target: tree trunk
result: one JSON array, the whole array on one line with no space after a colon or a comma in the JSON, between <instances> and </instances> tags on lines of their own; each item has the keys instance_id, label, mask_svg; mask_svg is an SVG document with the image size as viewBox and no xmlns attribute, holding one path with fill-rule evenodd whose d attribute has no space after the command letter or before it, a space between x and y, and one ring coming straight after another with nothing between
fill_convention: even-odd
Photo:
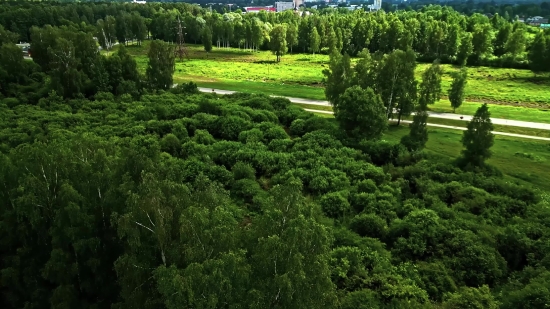
<instances>
[{"instance_id":1,"label":"tree trunk","mask_svg":"<svg viewBox=\"0 0 550 309\"><path fill-rule=\"evenodd\" d=\"M397 126L401 125L400 124L401 118L402 117L402 113L401 108L398 115L398 119Z\"/></svg>"}]
</instances>

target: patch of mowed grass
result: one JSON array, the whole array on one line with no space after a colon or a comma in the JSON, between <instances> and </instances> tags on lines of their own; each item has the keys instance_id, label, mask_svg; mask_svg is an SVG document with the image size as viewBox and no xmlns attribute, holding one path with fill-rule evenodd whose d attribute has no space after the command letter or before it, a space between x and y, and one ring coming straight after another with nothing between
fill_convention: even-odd
<instances>
[{"instance_id":1,"label":"patch of mowed grass","mask_svg":"<svg viewBox=\"0 0 550 309\"><path fill-rule=\"evenodd\" d=\"M496 136L494 145L492 149L493 155L487 162L496 167L509 179L518 181L527 184L534 185L543 190L550 191L550 142L521 139L501 136ZM463 131L429 127L429 138L426 148L428 154L454 159L459 156L463 148L461 141ZM409 130L407 125L401 126L391 126L383 138L393 142L398 142L402 136L408 134Z\"/></svg>"},{"instance_id":2,"label":"patch of mowed grass","mask_svg":"<svg viewBox=\"0 0 550 309\"><path fill-rule=\"evenodd\" d=\"M500 125L494 125L494 131L501 132L517 134L550 138L550 130L535 129L522 127ZM428 123L435 124L460 127L467 128L468 121L429 117L428 119ZM301 107L305 109L313 110L326 111L332 111L332 107L328 106L311 105L305 104L301 104L293 103L296 105ZM401 119L412 121L413 117L409 116L410 117L404 117ZM323 113L313 113L320 115L328 115Z\"/></svg>"},{"instance_id":3,"label":"patch of mowed grass","mask_svg":"<svg viewBox=\"0 0 550 309\"><path fill-rule=\"evenodd\" d=\"M496 105L491 105L490 108L491 116L494 118L510 119L535 122L550 123L550 111L546 112L536 109L528 108L512 107ZM509 126L495 125L495 131L507 132L511 133L541 136L546 137L549 131ZM460 126L467 122L464 121L445 119L431 117L429 122L447 125ZM481 104L476 104L468 107L457 109L456 112L458 114L473 115ZM328 111L332 111L332 107L328 106L324 106L304 104L296 104L303 108ZM441 112L452 113L452 108L447 109L443 109L436 107L442 104L439 102L434 103L436 104L430 106L430 110L436 112ZM525 132L530 132L534 134L527 133Z\"/></svg>"},{"instance_id":4,"label":"patch of mowed grass","mask_svg":"<svg viewBox=\"0 0 550 309\"><path fill-rule=\"evenodd\" d=\"M533 122L550 123L550 105L546 108L530 108L517 106L490 104L491 117L498 118ZM465 102L460 108L456 109L456 114L474 115L476 111L481 105L483 103L471 102ZM443 99L428 107L430 110L436 112L453 113L453 109L447 99ZM550 94L550 85L548 91Z\"/></svg>"},{"instance_id":5,"label":"patch of mowed grass","mask_svg":"<svg viewBox=\"0 0 550 309\"><path fill-rule=\"evenodd\" d=\"M200 87L211 88L249 93L261 93L269 95L286 96L291 96L299 98L305 98L317 100L325 100L324 90L315 87L294 85L282 85L271 83L254 82L234 80L224 80L202 77L180 77L174 76L174 83L181 83L190 81L194 82Z\"/></svg>"}]
</instances>

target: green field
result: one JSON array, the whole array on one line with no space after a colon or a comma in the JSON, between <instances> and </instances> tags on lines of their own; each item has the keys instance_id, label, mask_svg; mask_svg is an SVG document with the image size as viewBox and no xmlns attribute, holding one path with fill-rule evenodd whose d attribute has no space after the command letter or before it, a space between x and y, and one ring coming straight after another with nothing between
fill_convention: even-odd
<instances>
[{"instance_id":1,"label":"green field","mask_svg":"<svg viewBox=\"0 0 550 309\"><path fill-rule=\"evenodd\" d=\"M194 81L200 86L230 90L261 93L324 100L324 91L322 87L322 70L327 68L328 55L285 54L281 63L274 63L275 57L269 52L254 53L234 48L228 49L216 49L208 54L199 46L192 45L188 47L190 58L177 63L174 78L176 83ZM466 92L467 102L455 112L463 114L473 114L481 102L493 103L491 109L493 117L499 118L550 123L550 80L542 78L535 78L532 72L525 70L477 67L469 69L469 80ZM135 56L140 69L144 70L147 62L146 49L148 42L141 46L129 46L128 51ZM450 84L451 78L450 73L458 69L449 65L443 65L444 73L442 87L445 94ZM452 112L449 102L444 96L441 101L431 106L431 110L439 112ZM418 78L429 64L418 64L417 71Z\"/></svg>"},{"instance_id":2,"label":"green field","mask_svg":"<svg viewBox=\"0 0 550 309\"><path fill-rule=\"evenodd\" d=\"M527 128L523 127L508 126L502 125L494 125L494 131L510 133L526 135L535 136L545 137L550 138L550 131L548 130ZM436 124L461 127L466 127L468 123L467 121L430 117L428 121L429 123ZM328 111L332 111L332 107L328 106L324 106L303 104L294 104L306 109L315 110ZM412 116L408 117L403 117L404 120L412 120ZM498 107L493 105L490 109L492 114L493 108ZM319 112L318 115L322 115Z\"/></svg>"},{"instance_id":3,"label":"green field","mask_svg":"<svg viewBox=\"0 0 550 309\"><path fill-rule=\"evenodd\" d=\"M503 172L506 177L522 182L532 184L544 190L550 190L550 142L537 141L500 136L496 136L494 146L492 147L493 155L488 161L488 163L495 166ZM429 128L429 140L426 146L428 153L439 155L449 158L457 158L463 148L461 143L462 131L452 130L437 128ZM404 135L408 133L408 128L404 126L400 127L392 126L385 136L386 140L397 141Z\"/></svg>"}]
</instances>

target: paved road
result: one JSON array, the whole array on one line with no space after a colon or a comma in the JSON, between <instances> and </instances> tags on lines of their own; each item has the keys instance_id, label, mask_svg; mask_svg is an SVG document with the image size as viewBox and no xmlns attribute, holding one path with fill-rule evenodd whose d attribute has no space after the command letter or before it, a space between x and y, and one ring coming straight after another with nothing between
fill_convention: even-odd
<instances>
[{"instance_id":1,"label":"paved road","mask_svg":"<svg viewBox=\"0 0 550 309\"><path fill-rule=\"evenodd\" d=\"M500 125L522 127L535 129L550 130L550 124L533 122L520 121L514 120L510 120L498 118L491 118L493 124ZM438 118L454 120L465 121L471 121L472 116L468 115L456 114L445 113L429 112L429 116L434 118ZM289 97L285 97L294 103L323 106L331 106L328 101L306 99L300 98ZM214 89L214 92L218 94L231 94L237 91L233 91ZM199 90L203 92L212 92L213 88L205 88L199 87Z\"/></svg>"},{"instance_id":2,"label":"paved road","mask_svg":"<svg viewBox=\"0 0 550 309\"><path fill-rule=\"evenodd\" d=\"M521 138L532 139L546 141L550 141L550 138L544 137L525 135L510 133L493 131L492 133L496 135L500 135L505 136ZM427 126L437 127L442 128L460 130L466 130L466 128L465 127L461 127L444 125L437 124L427 123ZM306 111L325 114L333 114L333 112L329 111L325 111L310 109L303 109ZM401 122L406 123L412 123L412 121L405 120L401 120Z\"/></svg>"}]
</instances>

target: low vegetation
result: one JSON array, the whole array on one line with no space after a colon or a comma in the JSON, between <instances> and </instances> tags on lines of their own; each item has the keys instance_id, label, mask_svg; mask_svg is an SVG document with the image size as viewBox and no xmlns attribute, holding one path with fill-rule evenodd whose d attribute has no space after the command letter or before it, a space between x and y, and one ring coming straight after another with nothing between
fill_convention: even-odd
<instances>
[{"instance_id":1,"label":"low vegetation","mask_svg":"<svg viewBox=\"0 0 550 309\"><path fill-rule=\"evenodd\" d=\"M436 108L448 92L455 107L470 96L458 81L449 93L449 67L440 63L521 67L547 72L546 34L503 17L465 16L447 8L435 7L392 14L363 12L320 14L302 18L293 13L248 15L211 13L189 4L156 3L143 5L95 3L66 4L43 2L0 5L0 283L0 308L153 309L208 308L369 309L544 308L550 301L550 161L549 143L494 137L491 105L465 103L460 106L475 115L462 132L428 128L428 108ZM204 60L211 75L226 64L215 51L231 45L257 51L270 49L281 65L254 64L241 69L253 79L257 68L284 67L292 48L303 51L305 73L323 74L323 95L333 104L334 115L315 116L284 98L242 93L223 96L200 93L195 83L182 80L206 78L208 74L178 76L185 67ZM201 43L212 59L177 61L172 45L176 21L184 19L190 39ZM288 89L280 82L247 81L243 74L233 85L270 85L280 90L320 89L318 85L301 86L299 68L292 63L297 78ZM30 38L32 61L26 61L15 41ZM389 119L409 120L414 110L410 126L391 126ZM260 53L237 52L252 63ZM474 76L464 75L468 85L479 83ZM419 66L416 57L434 63ZM546 104L537 98L525 102ZM99 43L108 54L99 54Z\"/></svg>"},{"instance_id":2,"label":"low vegetation","mask_svg":"<svg viewBox=\"0 0 550 309\"><path fill-rule=\"evenodd\" d=\"M541 244L548 240L548 196L491 172L463 171L455 167L452 158L461 150L457 132L431 130L427 153L411 154L398 144L403 128L391 128L382 141L363 142L356 148L346 147L347 142L334 122L302 111L286 100L241 94L219 97L208 94L180 93L194 88L181 86L170 93L143 96L137 101L126 95L116 100L111 94L99 94L94 101L74 99L67 104L52 97L41 106L1 107L4 118L0 131L2 247L3 305L9 309L44 304L82 308L106 308L114 304L121 307L164 308L198 307L207 300L213 307L223 307L223 303L261 309L275 302L286 308L440 308L455 308L455 303L468 303L476 307L533 308L528 301L549 283ZM537 175L550 174L548 145L504 139L496 142L490 164L507 167L512 160L518 168L529 164ZM545 292L535 298L545 302Z\"/></svg>"}]
</instances>

